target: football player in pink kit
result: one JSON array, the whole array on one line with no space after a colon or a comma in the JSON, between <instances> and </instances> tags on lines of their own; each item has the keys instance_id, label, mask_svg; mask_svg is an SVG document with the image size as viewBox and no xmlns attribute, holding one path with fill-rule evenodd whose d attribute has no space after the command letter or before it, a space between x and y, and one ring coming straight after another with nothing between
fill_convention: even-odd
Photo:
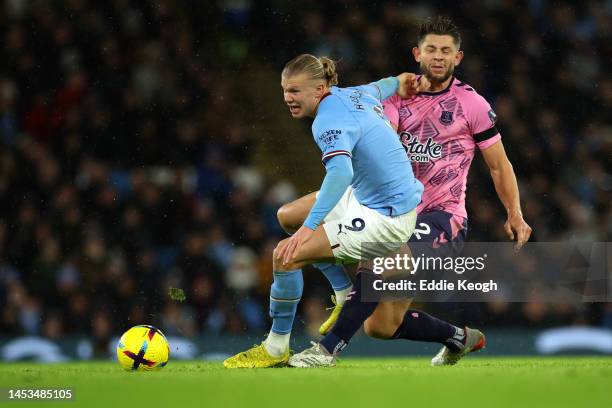
<instances>
[{"instance_id":1,"label":"football player in pink kit","mask_svg":"<svg viewBox=\"0 0 612 408\"><path fill-rule=\"evenodd\" d=\"M460 34L451 20L443 17L432 17L423 23L419 32L418 47L412 48L413 55L427 81L422 81L417 95L404 99L394 96L384 101L385 113L398 134L412 163L414 174L425 187L421 203L417 208L417 226L409 242L428 244L419 246L419 252L426 248L427 255L446 256L460 252L466 237L467 225L465 198L468 171L477 147L481 151L489 169L499 198L508 213L504 228L509 239L516 240L517 250L530 238L531 228L523 219L516 177L504 150L500 135L495 125L496 117L488 102L471 87L453 76L454 69L462 61L463 53L460 49ZM410 300L381 301L364 324L365 332L370 336L382 339L401 339L442 343L442 349L432 360L432 365L452 365L469 352L481 349L485 344L485 337L479 330L458 327L418 310L410 310ZM342 312L335 325L321 342L323 353L344 348L350 339L334 333L338 327L347 325ZM293 356L300 359L300 368L333 365L332 360L309 350ZM347 302L361 302L354 296ZM352 325L362 324L355 320Z\"/></svg>"},{"instance_id":2,"label":"football player in pink kit","mask_svg":"<svg viewBox=\"0 0 612 408\"><path fill-rule=\"evenodd\" d=\"M466 236L467 218L465 199L468 172L476 150L480 150L489 169L498 196L508 213L504 228L509 240L516 240L517 250L530 238L532 228L523 220L516 177L504 149L500 134L495 126L496 116L488 102L471 87L453 76L454 69L462 61L463 53L460 49L460 34L451 20L443 17L435 17L424 21L419 33L418 44L412 51L423 75L430 83L428 90L407 99L392 97L384 101L385 114L396 129L411 161L415 175L425 187L421 204L417 208L417 226L410 242L431 243L432 250L440 256L459 251ZM376 310L364 324L366 333L371 336L384 339L403 338L411 340L433 341L445 344L432 361L433 365L455 364L464 354L484 347L484 336L479 331L471 329L462 330L417 310L409 310L410 301L380 302ZM454 330L454 335L444 340Z\"/></svg>"}]
</instances>

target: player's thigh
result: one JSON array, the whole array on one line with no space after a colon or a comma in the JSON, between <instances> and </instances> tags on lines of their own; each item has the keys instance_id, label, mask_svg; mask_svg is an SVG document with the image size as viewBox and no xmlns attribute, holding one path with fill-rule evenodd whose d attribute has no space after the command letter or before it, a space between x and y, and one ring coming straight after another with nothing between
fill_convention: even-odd
<instances>
[{"instance_id":1,"label":"player's thigh","mask_svg":"<svg viewBox=\"0 0 612 408\"><path fill-rule=\"evenodd\" d=\"M364 328L367 334L372 337L383 338L389 338L394 334L402 322L405 314L408 310L411 303L411 299L401 299L403 300L384 301L379 303L373 314L365 321Z\"/></svg>"},{"instance_id":2,"label":"player's thigh","mask_svg":"<svg viewBox=\"0 0 612 408\"><path fill-rule=\"evenodd\" d=\"M300 198L284 205L278 210L277 215L280 224L284 230L290 234L294 233L302 226L313 206L320 191L315 191ZM346 212L349 202L349 198L352 194L352 186L349 186L334 208L328 213L324 220L324 223L341 217Z\"/></svg>"},{"instance_id":3,"label":"player's thigh","mask_svg":"<svg viewBox=\"0 0 612 408\"><path fill-rule=\"evenodd\" d=\"M322 260L326 260L328 261L334 258L334 255L328 238L325 229L320 225L313 233L309 239L299 248L295 257L298 262L313 262Z\"/></svg>"},{"instance_id":4,"label":"player's thigh","mask_svg":"<svg viewBox=\"0 0 612 408\"><path fill-rule=\"evenodd\" d=\"M282 206L277 213L277 217L280 224L288 233L294 233L303 223L307 217L316 199L317 192L313 192L308 194Z\"/></svg>"}]
</instances>

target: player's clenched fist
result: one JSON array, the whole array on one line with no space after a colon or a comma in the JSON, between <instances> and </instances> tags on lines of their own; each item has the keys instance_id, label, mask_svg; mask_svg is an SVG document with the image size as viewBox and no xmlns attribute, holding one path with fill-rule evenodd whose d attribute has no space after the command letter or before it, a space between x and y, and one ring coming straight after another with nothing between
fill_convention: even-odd
<instances>
[{"instance_id":1,"label":"player's clenched fist","mask_svg":"<svg viewBox=\"0 0 612 408\"><path fill-rule=\"evenodd\" d=\"M420 92L427 90L429 87L429 81L423 76L418 77L415 73L403 73L397 76L399 83L397 94L403 98L408 98Z\"/></svg>"}]
</instances>

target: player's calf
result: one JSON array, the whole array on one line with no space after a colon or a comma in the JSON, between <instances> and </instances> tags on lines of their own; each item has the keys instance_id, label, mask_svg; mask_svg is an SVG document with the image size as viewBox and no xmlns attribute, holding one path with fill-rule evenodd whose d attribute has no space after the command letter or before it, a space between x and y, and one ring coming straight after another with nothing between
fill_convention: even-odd
<instances>
[{"instance_id":1,"label":"player's calf","mask_svg":"<svg viewBox=\"0 0 612 408\"><path fill-rule=\"evenodd\" d=\"M379 339L391 339L402 323L407 310L409 309L411 302L410 300L403 300L399 301L388 301L380 302L374 313L364 322L364 331L368 336Z\"/></svg>"}]
</instances>

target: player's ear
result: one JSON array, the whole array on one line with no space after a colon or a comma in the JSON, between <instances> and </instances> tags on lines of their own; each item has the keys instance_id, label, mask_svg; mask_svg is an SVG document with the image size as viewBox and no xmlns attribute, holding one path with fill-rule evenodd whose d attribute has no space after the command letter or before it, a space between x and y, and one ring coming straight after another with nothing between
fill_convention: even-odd
<instances>
[{"instance_id":1,"label":"player's ear","mask_svg":"<svg viewBox=\"0 0 612 408\"><path fill-rule=\"evenodd\" d=\"M419 48L417 47L413 47L412 49L412 53L414 58L416 62L420 62L420 57L421 53Z\"/></svg>"},{"instance_id":2,"label":"player's ear","mask_svg":"<svg viewBox=\"0 0 612 408\"><path fill-rule=\"evenodd\" d=\"M456 58L455 65L458 66L460 64L464 56L464 52L461 50L459 50L456 55L455 60Z\"/></svg>"},{"instance_id":3,"label":"player's ear","mask_svg":"<svg viewBox=\"0 0 612 408\"><path fill-rule=\"evenodd\" d=\"M316 94L318 98L322 97L326 90L326 88L324 84L323 83L319 83L316 87Z\"/></svg>"}]
</instances>

